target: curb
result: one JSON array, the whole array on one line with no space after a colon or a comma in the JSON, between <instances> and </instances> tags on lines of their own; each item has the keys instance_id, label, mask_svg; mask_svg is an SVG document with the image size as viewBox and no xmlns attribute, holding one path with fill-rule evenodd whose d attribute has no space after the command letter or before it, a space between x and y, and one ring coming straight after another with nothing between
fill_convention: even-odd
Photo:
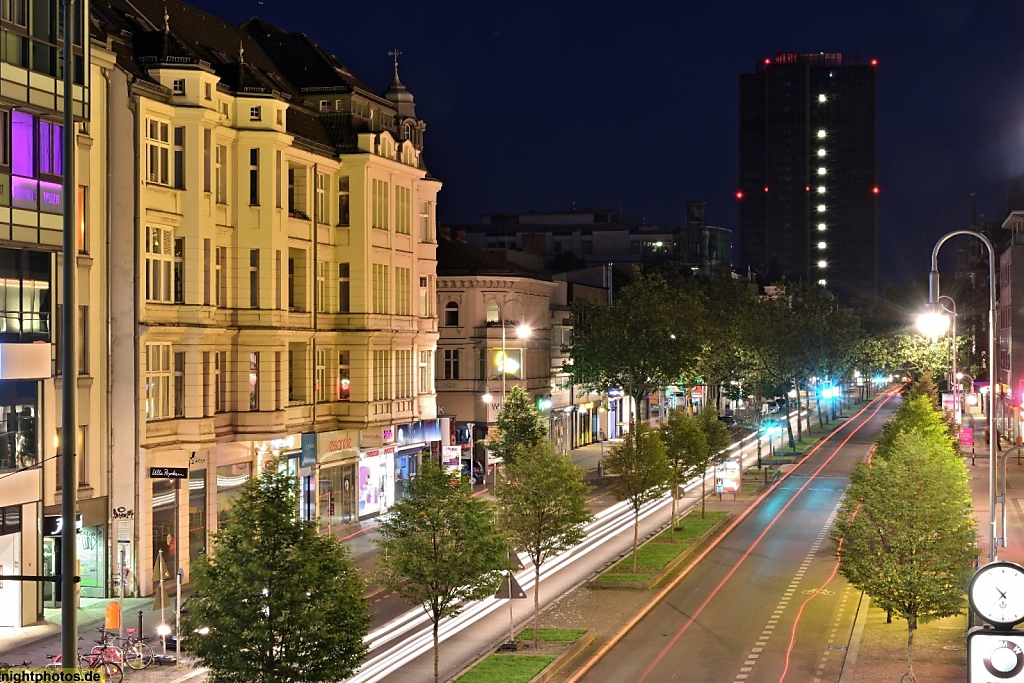
<instances>
[{"instance_id":1,"label":"curb","mask_svg":"<svg viewBox=\"0 0 1024 683\"><path fill-rule=\"evenodd\" d=\"M870 606L871 597L862 591L847 648L847 653L841 668L838 683L843 683L844 680L852 680L853 674L867 620L866 616Z\"/></svg>"},{"instance_id":2,"label":"curb","mask_svg":"<svg viewBox=\"0 0 1024 683\"><path fill-rule=\"evenodd\" d=\"M529 683L546 683L572 663L573 660L587 647L595 640L596 636L594 629L588 629L586 633L576 640L572 644L566 651L561 654L535 677Z\"/></svg>"}]
</instances>

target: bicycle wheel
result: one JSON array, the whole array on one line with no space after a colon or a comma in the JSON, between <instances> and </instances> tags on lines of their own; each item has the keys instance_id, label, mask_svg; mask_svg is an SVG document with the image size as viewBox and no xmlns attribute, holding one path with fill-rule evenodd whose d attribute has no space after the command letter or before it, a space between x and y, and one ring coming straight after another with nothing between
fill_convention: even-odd
<instances>
[{"instance_id":1,"label":"bicycle wheel","mask_svg":"<svg viewBox=\"0 0 1024 683\"><path fill-rule=\"evenodd\" d=\"M154 654L152 649L147 643L141 642L137 642L124 649L124 662L128 667L138 670L146 668L153 662Z\"/></svg>"},{"instance_id":2,"label":"bicycle wheel","mask_svg":"<svg viewBox=\"0 0 1024 683\"><path fill-rule=\"evenodd\" d=\"M118 683L123 682L123 670L117 663L110 661L104 661L91 668L100 668L104 670L106 674L106 680L108 683L112 681Z\"/></svg>"}]
</instances>

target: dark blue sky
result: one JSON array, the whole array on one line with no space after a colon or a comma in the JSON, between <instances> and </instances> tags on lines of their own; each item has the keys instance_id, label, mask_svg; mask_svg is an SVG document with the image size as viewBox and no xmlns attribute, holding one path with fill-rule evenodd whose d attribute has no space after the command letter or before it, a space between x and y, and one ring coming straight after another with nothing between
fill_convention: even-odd
<instances>
[{"instance_id":1,"label":"dark blue sky","mask_svg":"<svg viewBox=\"0 0 1024 683\"><path fill-rule=\"evenodd\" d=\"M418 116L427 122L426 153L429 170L444 183L437 210L443 223L474 222L481 212L565 209L570 206L619 209L655 223L680 224L685 200L706 200L709 223L736 229L738 75L778 52L842 52L878 59L878 146L879 222L883 281L924 280L934 240L944 232L969 226L975 192L978 212L990 220L1003 220L1009 176L1024 171L1024 48L1018 36L1024 28L1024 4L1017 0L903 0L847 2L585 2L559 0L503 2L324 2L320 0L193 0L193 4L236 23L257 15L287 30L308 34L364 80L384 91L392 75L388 49L401 49L401 79L416 97Z\"/></svg>"}]
</instances>

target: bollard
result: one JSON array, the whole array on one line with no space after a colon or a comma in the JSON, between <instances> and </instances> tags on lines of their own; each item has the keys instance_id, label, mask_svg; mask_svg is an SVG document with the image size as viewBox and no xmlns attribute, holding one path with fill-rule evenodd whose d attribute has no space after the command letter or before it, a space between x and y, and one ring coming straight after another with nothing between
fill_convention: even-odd
<instances>
[{"instance_id":1,"label":"bollard","mask_svg":"<svg viewBox=\"0 0 1024 683\"><path fill-rule=\"evenodd\" d=\"M597 476L599 477L603 477L603 464L601 460L599 460L597 464Z\"/></svg>"},{"instance_id":2,"label":"bollard","mask_svg":"<svg viewBox=\"0 0 1024 683\"><path fill-rule=\"evenodd\" d=\"M138 638L142 638L144 634L143 629L143 611L139 609L138 614Z\"/></svg>"}]
</instances>

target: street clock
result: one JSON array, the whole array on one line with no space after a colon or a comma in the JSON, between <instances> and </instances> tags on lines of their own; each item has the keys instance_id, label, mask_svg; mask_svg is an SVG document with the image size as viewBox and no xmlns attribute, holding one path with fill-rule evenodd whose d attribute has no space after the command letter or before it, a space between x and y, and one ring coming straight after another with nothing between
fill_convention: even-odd
<instances>
[{"instance_id":1,"label":"street clock","mask_svg":"<svg viewBox=\"0 0 1024 683\"><path fill-rule=\"evenodd\" d=\"M997 627L1009 628L1024 621L1024 567L1012 562L1001 561L990 563L980 568L971 580L968 589L970 606L983 620Z\"/></svg>"}]
</instances>

